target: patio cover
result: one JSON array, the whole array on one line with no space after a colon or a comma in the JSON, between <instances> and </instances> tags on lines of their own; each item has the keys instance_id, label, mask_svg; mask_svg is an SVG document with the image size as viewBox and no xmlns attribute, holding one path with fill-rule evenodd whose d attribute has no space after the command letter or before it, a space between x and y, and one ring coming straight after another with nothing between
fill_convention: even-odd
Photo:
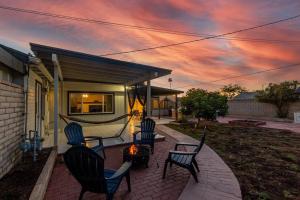
<instances>
[{"instance_id":1,"label":"patio cover","mask_svg":"<svg viewBox=\"0 0 300 200\"><path fill-rule=\"evenodd\" d=\"M118 60L94 55L78 52L68 50L59 48L30 43L31 49L34 53L42 62L51 74L53 76L54 70L53 55L56 55L61 69L62 76L64 81L81 81L103 83L120 84L124 84L129 85L149 80L170 74L171 70L140 64Z\"/></svg>"},{"instance_id":2,"label":"patio cover","mask_svg":"<svg viewBox=\"0 0 300 200\"><path fill-rule=\"evenodd\" d=\"M185 92L178 90L177 90L166 88L159 87L155 86L151 86L151 96L162 96L173 95L177 95ZM146 86L141 89L145 92L146 92L147 88L147 86Z\"/></svg>"}]
</instances>

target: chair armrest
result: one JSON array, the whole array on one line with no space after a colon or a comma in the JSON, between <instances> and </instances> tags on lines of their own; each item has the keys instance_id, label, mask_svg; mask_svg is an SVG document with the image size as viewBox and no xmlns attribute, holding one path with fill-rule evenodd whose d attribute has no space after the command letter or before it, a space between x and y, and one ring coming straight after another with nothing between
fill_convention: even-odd
<instances>
[{"instance_id":1,"label":"chair armrest","mask_svg":"<svg viewBox=\"0 0 300 200\"><path fill-rule=\"evenodd\" d=\"M136 131L132 134L135 135L139 133L141 133L141 131Z\"/></svg>"},{"instance_id":2,"label":"chair armrest","mask_svg":"<svg viewBox=\"0 0 300 200\"><path fill-rule=\"evenodd\" d=\"M99 144L99 145L103 146L103 144L102 137L94 136L85 136L84 138L85 142L88 142L98 140Z\"/></svg>"},{"instance_id":3,"label":"chair armrest","mask_svg":"<svg viewBox=\"0 0 300 200\"><path fill-rule=\"evenodd\" d=\"M175 150L177 150L178 146L191 146L196 147L199 145L197 144L187 143L179 142L181 143L176 143L175 146Z\"/></svg>"},{"instance_id":4,"label":"chair armrest","mask_svg":"<svg viewBox=\"0 0 300 200\"><path fill-rule=\"evenodd\" d=\"M77 143L67 142L68 145L76 146L80 144ZM86 143L81 143L81 145L84 145Z\"/></svg>"},{"instance_id":5,"label":"chair armrest","mask_svg":"<svg viewBox=\"0 0 300 200\"><path fill-rule=\"evenodd\" d=\"M179 151L175 151L171 150L170 152L169 150L169 156L171 154L186 155L195 155L198 153L196 152L191 152Z\"/></svg>"},{"instance_id":6,"label":"chair armrest","mask_svg":"<svg viewBox=\"0 0 300 200\"><path fill-rule=\"evenodd\" d=\"M105 179L108 180L117 179L124 176L125 175L126 175L130 168L132 164L131 162L125 162L111 177Z\"/></svg>"}]
</instances>

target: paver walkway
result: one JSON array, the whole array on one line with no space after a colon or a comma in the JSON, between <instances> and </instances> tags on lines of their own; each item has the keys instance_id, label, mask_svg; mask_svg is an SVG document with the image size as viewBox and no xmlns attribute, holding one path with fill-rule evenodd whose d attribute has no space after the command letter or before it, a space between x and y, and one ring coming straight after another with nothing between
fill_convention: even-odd
<instances>
[{"instance_id":1,"label":"paver walkway","mask_svg":"<svg viewBox=\"0 0 300 200\"><path fill-rule=\"evenodd\" d=\"M191 176L185 188L178 199L182 200L194 200L198 199L205 200L242 200L241 194L240 187L237 179L231 170L224 162L211 148L204 144L203 148L197 156L196 158L199 165L200 171L198 174L199 183L197 185ZM163 125L158 125L157 128L160 133L166 133L172 137L179 141L185 142L198 143L198 141L190 137ZM167 173L171 172L171 170L168 170ZM170 177L170 174L166 175Z\"/></svg>"},{"instance_id":2,"label":"paver walkway","mask_svg":"<svg viewBox=\"0 0 300 200\"><path fill-rule=\"evenodd\" d=\"M144 168L133 170L131 170L131 183L132 191L127 193L127 187L125 179L122 182L116 194L114 199L126 199L149 200L153 199L170 200L177 200L188 181L190 176L187 170L174 166L168 172L168 177L163 180L162 177L164 162L168 155L169 150L174 148L176 140L168 135L166 135L165 141L157 142L155 144L155 150L154 155L150 155L149 168ZM80 185L71 175L63 163L57 162L50 180L45 197L45 200L77 200L80 192ZM119 146L117 147L111 147L106 149L107 158L105 162L105 168L117 169L122 165L122 150L125 146ZM105 196L101 194L97 194L86 192L83 199L96 200L105 199ZM156 161L157 160L159 164L159 168L157 168Z\"/></svg>"},{"instance_id":3,"label":"paver walkway","mask_svg":"<svg viewBox=\"0 0 300 200\"><path fill-rule=\"evenodd\" d=\"M273 121L263 120L258 119L258 120L266 122L266 125L260 126L263 127L269 128L280 129L289 130L298 133L300 133L300 124L285 122L277 122ZM227 123L232 120L243 119L248 119L246 118L227 117L219 117L218 120L221 123Z\"/></svg>"}]
</instances>

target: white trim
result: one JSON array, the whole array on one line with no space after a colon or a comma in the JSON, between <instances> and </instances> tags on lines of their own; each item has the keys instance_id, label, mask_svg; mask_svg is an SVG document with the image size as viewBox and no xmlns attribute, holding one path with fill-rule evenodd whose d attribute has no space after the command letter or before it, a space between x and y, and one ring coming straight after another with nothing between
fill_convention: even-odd
<instances>
[{"instance_id":1,"label":"white trim","mask_svg":"<svg viewBox=\"0 0 300 200\"><path fill-rule=\"evenodd\" d=\"M147 112L147 117L151 117L151 82L149 79L147 82L147 102L146 100L147 104L146 106Z\"/></svg>"},{"instance_id":2,"label":"white trim","mask_svg":"<svg viewBox=\"0 0 300 200\"><path fill-rule=\"evenodd\" d=\"M58 74L61 81L63 81L63 77L60 64L58 58L56 54L52 54L52 61L55 67L57 67L58 71Z\"/></svg>"},{"instance_id":3,"label":"white trim","mask_svg":"<svg viewBox=\"0 0 300 200\"><path fill-rule=\"evenodd\" d=\"M58 129L59 125L58 116L58 106L59 108L58 102L59 104L58 93L59 92L58 89L59 79L58 74L58 70L57 66L54 66L54 146L57 146L58 144Z\"/></svg>"}]
</instances>

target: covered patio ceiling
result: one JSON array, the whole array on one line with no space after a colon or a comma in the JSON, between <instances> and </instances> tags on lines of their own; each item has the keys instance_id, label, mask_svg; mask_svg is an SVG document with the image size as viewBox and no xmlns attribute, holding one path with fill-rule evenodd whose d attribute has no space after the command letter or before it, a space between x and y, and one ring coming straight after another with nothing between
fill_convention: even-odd
<instances>
[{"instance_id":1,"label":"covered patio ceiling","mask_svg":"<svg viewBox=\"0 0 300 200\"><path fill-rule=\"evenodd\" d=\"M62 76L64 81L72 81L95 82L101 83L120 84L132 85L133 84L153 79L167 75L171 73L171 70L140 64L129 62L108 58L93 55L84 53L78 52L37 44L30 43L31 49L34 53L36 57L38 57L48 70L53 77L54 70L53 55L56 55L58 61L61 69Z\"/></svg>"},{"instance_id":2,"label":"covered patio ceiling","mask_svg":"<svg viewBox=\"0 0 300 200\"><path fill-rule=\"evenodd\" d=\"M171 89L169 88L164 88L155 86L151 86L151 96L162 96L173 95L177 95L185 92L183 92L183 91ZM142 93L146 93L147 89L147 86L145 86L141 88L142 92Z\"/></svg>"}]
</instances>

